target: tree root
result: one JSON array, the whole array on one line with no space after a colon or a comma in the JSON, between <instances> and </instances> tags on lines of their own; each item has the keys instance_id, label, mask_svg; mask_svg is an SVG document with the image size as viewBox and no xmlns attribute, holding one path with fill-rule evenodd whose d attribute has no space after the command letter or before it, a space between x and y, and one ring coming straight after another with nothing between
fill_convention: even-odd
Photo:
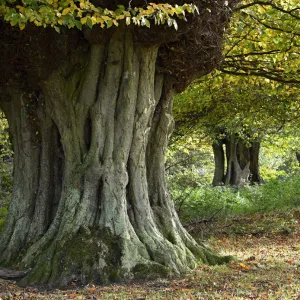
<instances>
[{"instance_id":1,"label":"tree root","mask_svg":"<svg viewBox=\"0 0 300 300\"><path fill-rule=\"evenodd\" d=\"M0 278L5 279L11 280L16 279L20 279L24 277L29 273L31 269L29 269L24 271L20 271L8 269L0 269Z\"/></svg>"}]
</instances>

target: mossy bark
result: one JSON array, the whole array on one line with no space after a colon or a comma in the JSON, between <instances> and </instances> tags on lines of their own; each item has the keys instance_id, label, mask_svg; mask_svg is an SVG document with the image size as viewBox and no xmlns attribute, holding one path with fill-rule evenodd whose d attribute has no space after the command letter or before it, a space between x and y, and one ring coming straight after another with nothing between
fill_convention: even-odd
<instances>
[{"instance_id":1,"label":"mossy bark","mask_svg":"<svg viewBox=\"0 0 300 300\"><path fill-rule=\"evenodd\" d=\"M34 94L21 91L15 93L10 88L9 93L12 100L6 106L6 112L11 128L15 153L14 191L8 219L0 244L1 263L31 270L21 283L65 285L74 280L82 282L107 282L154 276L165 276L184 273L194 269L200 262L217 263L223 261L203 245L197 244L181 225L167 191L164 170L164 155L173 122L171 115L172 97L172 79L156 70L158 46L144 46L133 42L132 32L121 27L113 32L110 38L103 41L91 42L88 52L76 51L39 84L39 91Z\"/></svg>"}]
</instances>

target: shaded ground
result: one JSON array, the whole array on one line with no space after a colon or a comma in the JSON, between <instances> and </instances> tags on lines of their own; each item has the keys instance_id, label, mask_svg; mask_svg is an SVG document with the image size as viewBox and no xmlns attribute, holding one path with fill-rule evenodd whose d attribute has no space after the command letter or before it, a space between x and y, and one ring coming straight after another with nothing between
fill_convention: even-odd
<instances>
[{"instance_id":1,"label":"shaded ground","mask_svg":"<svg viewBox=\"0 0 300 300\"><path fill-rule=\"evenodd\" d=\"M10 281L0 280L0 299L135 299L214 299L295 299L300 300L300 209L291 211L251 215L213 222L197 223L189 226L189 230L197 237L205 237L210 235L208 242L223 254L233 254L240 260L223 266L201 266L194 273L179 279L151 281L126 285L94 286L77 287L76 282L67 290L42 291L37 288L21 288Z\"/></svg>"}]
</instances>

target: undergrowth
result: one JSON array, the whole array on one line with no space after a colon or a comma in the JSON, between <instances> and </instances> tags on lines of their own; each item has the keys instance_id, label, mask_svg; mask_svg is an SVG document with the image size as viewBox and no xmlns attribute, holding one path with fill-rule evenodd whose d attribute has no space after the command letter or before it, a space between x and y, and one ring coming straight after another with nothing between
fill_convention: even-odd
<instances>
[{"instance_id":1,"label":"undergrowth","mask_svg":"<svg viewBox=\"0 0 300 300\"><path fill-rule=\"evenodd\" d=\"M239 189L225 186L215 187L208 185L198 187L188 188L183 191L177 190L172 191L173 196L177 210L181 219L184 223L195 220L221 218L223 217L278 210L283 210L295 207L300 207L300 175L283 179L277 179L261 185L249 185Z\"/></svg>"}]
</instances>

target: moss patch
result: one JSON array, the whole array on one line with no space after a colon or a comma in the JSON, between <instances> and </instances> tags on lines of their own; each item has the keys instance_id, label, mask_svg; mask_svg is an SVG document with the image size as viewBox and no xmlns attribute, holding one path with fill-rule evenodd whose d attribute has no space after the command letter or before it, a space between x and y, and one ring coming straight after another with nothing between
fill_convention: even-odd
<instances>
[{"instance_id":1,"label":"moss patch","mask_svg":"<svg viewBox=\"0 0 300 300\"><path fill-rule=\"evenodd\" d=\"M99 283L118 282L122 276L120 275L121 265L121 243L119 238L113 236L107 231L103 231L91 230L90 232L84 231L80 231L62 244L55 245L55 242L49 248L40 258L35 268L22 280L21 284L35 284L33 283L52 285L63 287L75 282L81 284L85 284L90 282Z\"/></svg>"},{"instance_id":2,"label":"moss patch","mask_svg":"<svg viewBox=\"0 0 300 300\"><path fill-rule=\"evenodd\" d=\"M61 261L62 263L61 268L65 268L61 272L83 283L90 281L104 283L113 281L114 282L119 280L119 272L116 270L120 270L121 266L121 246L119 238L111 235L108 230L104 231L91 230L91 232L80 232L67 241L59 251L61 252Z\"/></svg>"},{"instance_id":3,"label":"moss patch","mask_svg":"<svg viewBox=\"0 0 300 300\"><path fill-rule=\"evenodd\" d=\"M152 262L149 262L149 264L137 264L133 269L134 278L137 279L145 279L164 278L172 276L173 274L172 270L169 268L160 264Z\"/></svg>"}]
</instances>

